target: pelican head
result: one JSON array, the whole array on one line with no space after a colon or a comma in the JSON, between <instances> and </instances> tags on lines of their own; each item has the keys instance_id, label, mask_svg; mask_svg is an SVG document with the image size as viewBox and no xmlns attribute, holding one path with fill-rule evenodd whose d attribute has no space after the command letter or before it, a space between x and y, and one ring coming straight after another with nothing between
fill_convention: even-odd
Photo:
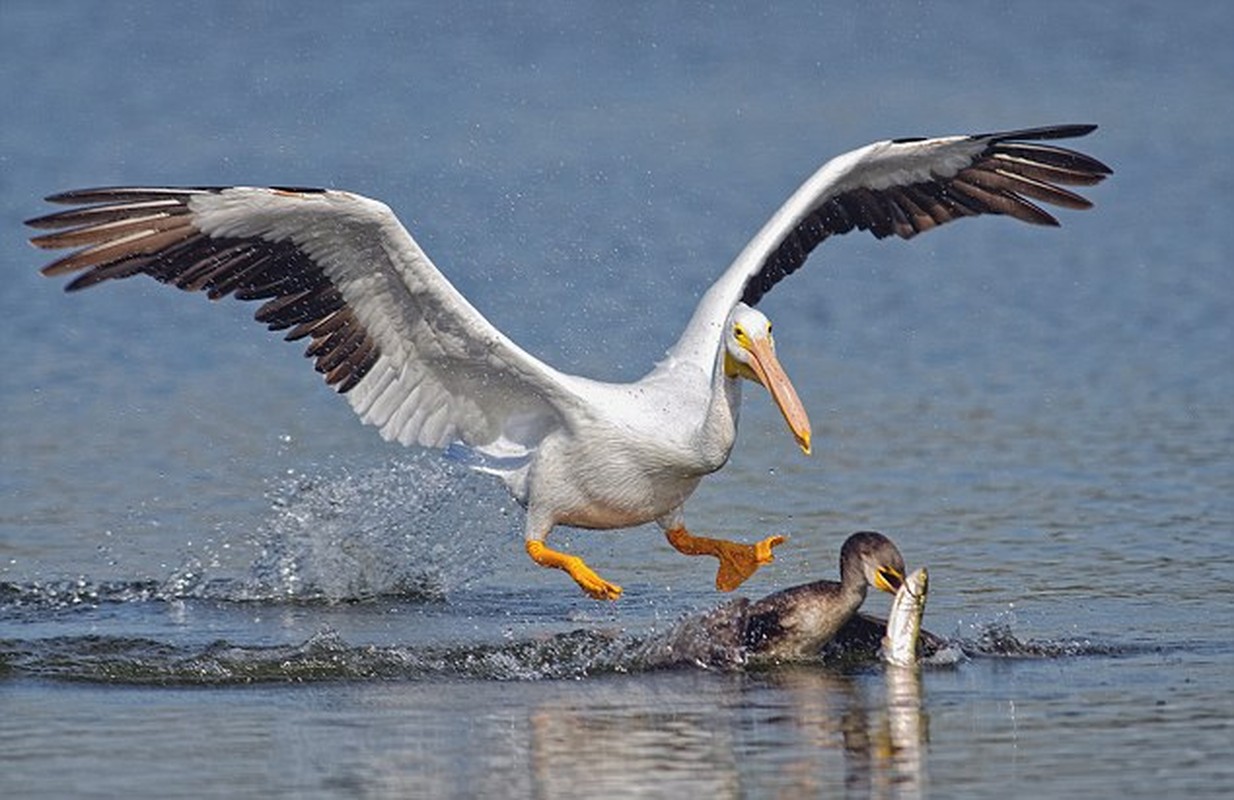
<instances>
[{"instance_id":1,"label":"pelican head","mask_svg":"<svg viewBox=\"0 0 1234 800\"><path fill-rule=\"evenodd\" d=\"M756 382L767 389L780 410L797 443L806 454L810 453L811 428L809 420L794 388L776 357L771 323L764 314L740 301L729 316L724 334L724 367L726 375L733 378L741 377Z\"/></svg>"}]
</instances>

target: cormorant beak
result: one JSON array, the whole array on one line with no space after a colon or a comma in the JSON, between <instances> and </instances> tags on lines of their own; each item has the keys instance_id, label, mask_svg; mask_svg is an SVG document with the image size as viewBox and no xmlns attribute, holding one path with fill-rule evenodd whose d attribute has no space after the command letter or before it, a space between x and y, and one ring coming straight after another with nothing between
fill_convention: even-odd
<instances>
[{"instance_id":1,"label":"cormorant beak","mask_svg":"<svg viewBox=\"0 0 1234 800\"><path fill-rule=\"evenodd\" d=\"M752 356L749 365L754 374L756 380L768 390L783 416L796 441L804 453L809 455L811 451L811 426L804 407L775 354L770 336L752 339L746 349Z\"/></svg>"},{"instance_id":2,"label":"cormorant beak","mask_svg":"<svg viewBox=\"0 0 1234 800\"><path fill-rule=\"evenodd\" d=\"M886 566L882 566L875 571L874 580L875 587L885 592L892 594L896 594L904 582L904 575L898 570L892 567Z\"/></svg>"}]
</instances>

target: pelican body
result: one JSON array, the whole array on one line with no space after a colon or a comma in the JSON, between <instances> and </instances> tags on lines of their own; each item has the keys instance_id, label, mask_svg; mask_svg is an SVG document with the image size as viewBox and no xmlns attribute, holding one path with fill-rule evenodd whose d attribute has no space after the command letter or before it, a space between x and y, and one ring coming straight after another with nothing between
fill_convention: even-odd
<instances>
[{"instance_id":1,"label":"pelican body","mask_svg":"<svg viewBox=\"0 0 1234 800\"><path fill-rule=\"evenodd\" d=\"M705 293L677 343L640 381L613 385L563 373L531 356L489 323L449 282L385 204L339 190L239 187L187 188L115 187L67 191L47 199L75 207L27 221L31 227L52 230L31 239L37 247L73 251L42 269L46 275L75 274L68 291L141 274L188 291L262 301L254 317L290 340L308 340L306 354L364 422L404 445L462 449L470 466L498 477L526 509L525 546L534 562L566 571L593 598L616 599L622 588L601 578L578 557L548 548L545 538L556 525L614 530L656 521L676 550L719 558L716 587L733 590L771 557L780 535L748 545L692 535L685 526L683 506L702 478L724 466L735 442L742 381L752 381L768 389L799 448L809 454L811 431L807 414L775 354L770 321L753 306L827 237L856 229L908 238L958 217L998 213L1035 224L1058 225L1033 199L1079 209L1091 204L1062 185L1095 185L1111 170L1088 156L1040 141L1086 135L1096 126L1070 125L980 135L883 141L852 151L825 164L792 195Z\"/></svg>"}]
</instances>

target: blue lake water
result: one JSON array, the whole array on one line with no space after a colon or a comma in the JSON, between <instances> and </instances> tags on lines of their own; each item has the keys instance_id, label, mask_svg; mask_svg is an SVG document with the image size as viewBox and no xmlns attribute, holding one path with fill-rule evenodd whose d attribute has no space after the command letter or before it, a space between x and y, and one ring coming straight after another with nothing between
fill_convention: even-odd
<instances>
[{"instance_id":1,"label":"blue lake water","mask_svg":"<svg viewBox=\"0 0 1234 800\"><path fill-rule=\"evenodd\" d=\"M1001 9L957 3L865 3L853 8L590 4L63 4L6 2L0 14L0 331L8 349L0 380L0 794L6 796L703 796L1228 796L1234 786L1234 579L1234 230L1226 219L1234 178L1228 131L1234 121L1234 16L1223 3L1036 3ZM456 286L513 339L557 367L605 379L635 379L672 343L699 295L795 186L826 158L876 139L1063 123L1098 122L1101 130L1076 145L1114 167L1089 213L1062 212L1058 231L993 219L964 221L906 243L853 235L830 241L761 304L816 427L815 456L803 459L765 396L747 391L739 441L729 466L705 482L686 509L695 531L741 539L783 532L792 538L741 591L751 597L835 573L840 542L854 529L881 529L932 576L926 625L972 654L906 684L880 666L645 670L638 644L718 602L710 566L676 555L652 526L624 532L557 531L552 540L627 589L618 604L590 602L562 574L532 566L521 549L521 510L494 484L432 454L386 444L325 387L298 352L250 321L252 309L134 280L67 297L23 239L44 195L71 187L116 184L275 184L344 187L389 202Z\"/></svg>"}]
</instances>

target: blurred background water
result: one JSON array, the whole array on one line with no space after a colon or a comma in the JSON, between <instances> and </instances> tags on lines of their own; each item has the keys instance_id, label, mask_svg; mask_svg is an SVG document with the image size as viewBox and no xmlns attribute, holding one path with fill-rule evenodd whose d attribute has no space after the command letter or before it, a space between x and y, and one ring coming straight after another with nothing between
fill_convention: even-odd
<instances>
[{"instance_id":1,"label":"blurred background water","mask_svg":"<svg viewBox=\"0 0 1234 800\"><path fill-rule=\"evenodd\" d=\"M1231 788L1234 519L1234 235L1229 224L1234 18L1224 3L1037 3L999 8L967 3L727 4L9 3L0 6L0 333L8 346L0 388L0 785L5 796L431 796L616 794L1044 796L1227 796ZM761 306L776 321L779 349L817 426L816 456L802 459L766 398L748 392L734 459L696 493L687 511L698 532L744 538L782 531L793 538L743 590L749 597L834 573L839 544L853 529L881 529L933 578L926 626L989 655L925 671L910 695L880 668L646 672L627 654L640 639L716 602L710 567L676 555L653 527L616 534L561 531L553 538L627 589L619 604L596 604L522 554L520 510L494 485L435 456L383 443L239 302L212 303L141 280L65 297L26 243L22 220L46 212L40 197L65 188L112 184L287 184L342 187L386 200L457 287L514 340L558 367L606 379L635 379L673 342L698 296L792 189L825 159L871 140L1090 121L1102 128L1078 144L1116 169L1087 213L1063 212L1060 231L992 219L963 222L903 244L854 235L832 240Z\"/></svg>"}]
</instances>

